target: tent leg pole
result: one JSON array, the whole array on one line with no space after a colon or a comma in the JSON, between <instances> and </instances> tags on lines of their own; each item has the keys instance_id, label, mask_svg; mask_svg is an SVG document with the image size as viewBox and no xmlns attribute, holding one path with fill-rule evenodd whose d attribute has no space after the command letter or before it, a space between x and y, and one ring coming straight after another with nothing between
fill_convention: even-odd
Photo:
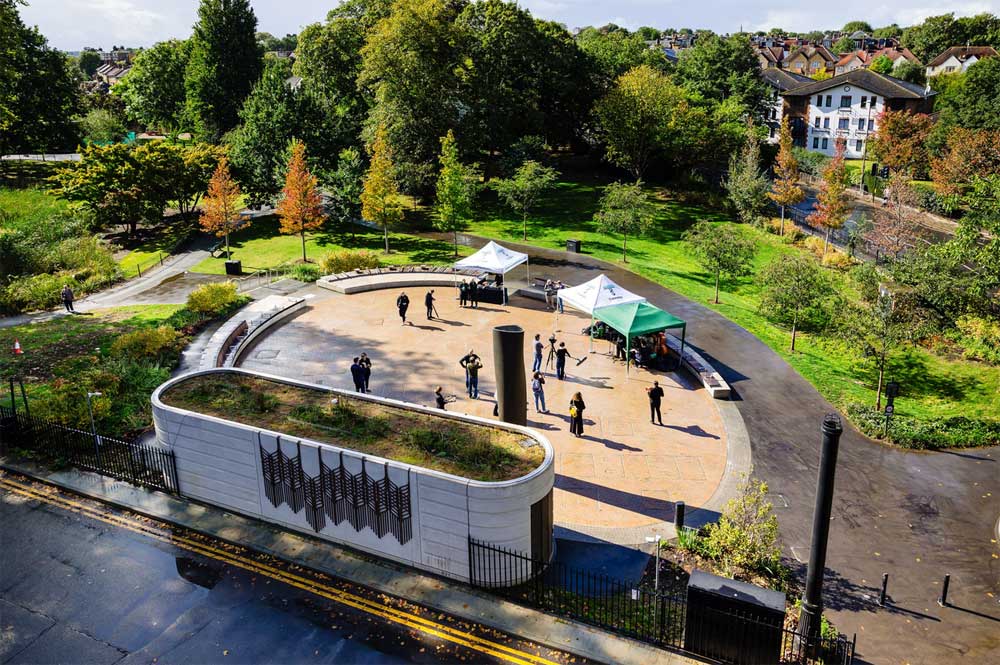
<instances>
[{"instance_id":1,"label":"tent leg pole","mask_svg":"<svg viewBox=\"0 0 1000 665\"><path fill-rule=\"evenodd\" d=\"M592 319L590 328L590 332L589 353L593 353L593 330L595 318L592 313Z\"/></svg>"}]
</instances>

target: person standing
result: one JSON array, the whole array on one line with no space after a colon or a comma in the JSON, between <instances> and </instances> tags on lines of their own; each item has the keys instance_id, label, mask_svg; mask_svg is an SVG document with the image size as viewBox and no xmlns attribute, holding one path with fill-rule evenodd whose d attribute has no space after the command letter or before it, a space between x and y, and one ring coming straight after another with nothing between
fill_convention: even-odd
<instances>
[{"instance_id":1,"label":"person standing","mask_svg":"<svg viewBox=\"0 0 1000 665\"><path fill-rule=\"evenodd\" d=\"M565 376L566 357L573 358L565 346L565 342L560 342L559 347L556 351L556 368L557 378L560 380L564 380Z\"/></svg>"},{"instance_id":2,"label":"person standing","mask_svg":"<svg viewBox=\"0 0 1000 665\"><path fill-rule=\"evenodd\" d=\"M426 318L430 320L434 319L434 304L435 300L434 295L434 290L430 289L425 296Z\"/></svg>"},{"instance_id":3,"label":"person standing","mask_svg":"<svg viewBox=\"0 0 1000 665\"><path fill-rule=\"evenodd\" d=\"M654 423L654 415L660 426L663 425L661 413L661 401L664 395L663 389L659 386L658 381L654 381L653 386L646 389L647 394L649 398L650 414L651 423Z\"/></svg>"},{"instance_id":4,"label":"person standing","mask_svg":"<svg viewBox=\"0 0 1000 665\"><path fill-rule=\"evenodd\" d=\"M74 295L73 291L69 285L65 284L61 291L61 298L65 307L67 312L71 313L75 313L74 306L73 308Z\"/></svg>"},{"instance_id":5,"label":"person standing","mask_svg":"<svg viewBox=\"0 0 1000 665\"><path fill-rule=\"evenodd\" d=\"M359 362L359 357L354 357L352 365L350 367L350 371L356 392L365 393L364 389L363 370Z\"/></svg>"},{"instance_id":6,"label":"person standing","mask_svg":"<svg viewBox=\"0 0 1000 665\"><path fill-rule=\"evenodd\" d=\"M534 339L533 348L534 352L532 370L533 374L540 371L542 363L542 357L544 346L540 339L540 334L535 334Z\"/></svg>"},{"instance_id":7,"label":"person standing","mask_svg":"<svg viewBox=\"0 0 1000 665\"><path fill-rule=\"evenodd\" d=\"M533 377L531 385L532 391L534 397L536 412L543 413L548 413L545 402L544 387L544 378L539 371L535 371Z\"/></svg>"},{"instance_id":8,"label":"person standing","mask_svg":"<svg viewBox=\"0 0 1000 665\"><path fill-rule=\"evenodd\" d=\"M556 291L555 296L557 305L558 313L563 315L564 311L564 305L563 301L558 292L567 287L561 280L557 280L555 284L555 289Z\"/></svg>"},{"instance_id":9,"label":"person standing","mask_svg":"<svg viewBox=\"0 0 1000 665\"><path fill-rule=\"evenodd\" d=\"M580 392L576 392L571 398L570 403L571 433L578 437L583 436L583 413L586 407L584 401Z\"/></svg>"},{"instance_id":10,"label":"person standing","mask_svg":"<svg viewBox=\"0 0 1000 665\"><path fill-rule=\"evenodd\" d=\"M553 309L553 298L555 293L555 289L552 280L548 279L545 283L543 289L547 309L549 310Z\"/></svg>"},{"instance_id":11,"label":"person standing","mask_svg":"<svg viewBox=\"0 0 1000 665\"><path fill-rule=\"evenodd\" d=\"M445 410L446 401L442 393L443 387L439 386L434 390L435 397L435 401L436 407L442 410Z\"/></svg>"},{"instance_id":12,"label":"person standing","mask_svg":"<svg viewBox=\"0 0 1000 665\"><path fill-rule=\"evenodd\" d=\"M407 324L406 318L407 310L409 306L409 298L404 291L397 299L396 304L403 325Z\"/></svg>"},{"instance_id":13,"label":"person standing","mask_svg":"<svg viewBox=\"0 0 1000 665\"><path fill-rule=\"evenodd\" d=\"M370 382L372 362L366 353L362 353L359 359L359 363L362 369L362 377L364 390L362 392L366 393L370 392L369 382Z\"/></svg>"},{"instance_id":14,"label":"person standing","mask_svg":"<svg viewBox=\"0 0 1000 665\"><path fill-rule=\"evenodd\" d=\"M475 279L471 279L469 283L469 299L471 307L478 308L478 296L479 298L478 289L478 285Z\"/></svg>"},{"instance_id":15,"label":"person standing","mask_svg":"<svg viewBox=\"0 0 1000 665\"><path fill-rule=\"evenodd\" d=\"M483 366L479 357L471 348L468 353L458 361L465 371L467 392L470 398L474 399L478 399L478 370Z\"/></svg>"},{"instance_id":16,"label":"person standing","mask_svg":"<svg viewBox=\"0 0 1000 665\"><path fill-rule=\"evenodd\" d=\"M465 307L467 303L468 299L468 284L466 280L462 280L459 285L460 307Z\"/></svg>"}]
</instances>

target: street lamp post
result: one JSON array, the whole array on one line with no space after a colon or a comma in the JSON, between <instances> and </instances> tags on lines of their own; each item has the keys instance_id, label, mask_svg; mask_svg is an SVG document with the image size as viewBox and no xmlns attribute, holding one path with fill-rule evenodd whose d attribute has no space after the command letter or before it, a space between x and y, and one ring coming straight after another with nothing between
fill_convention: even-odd
<instances>
[{"instance_id":1,"label":"street lamp post","mask_svg":"<svg viewBox=\"0 0 1000 665\"><path fill-rule=\"evenodd\" d=\"M659 589L659 581L660 559L659 554L661 537L659 533L654 536L645 538L646 542L651 543L655 543L655 568L654 587L654 591L658 593Z\"/></svg>"},{"instance_id":2,"label":"street lamp post","mask_svg":"<svg viewBox=\"0 0 1000 665\"><path fill-rule=\"evenodd\" d=\"M802 599L799 624L799 637L808 645L819 635L823 605L822 600L822 586L826 559L836 467L840 437L843 430L840 418L834 414L829 414L824 419L822 427L823 441L818 476L812 535L806 583Z\"/></svg>"},{"instance_id":3,"label":"street lamp post","mask_svg":"<svg viewBox=\"0 0 1000 665\"><path fill-rule=\"evenodd\" d=\"M100 464L99 435L97 434L93 411L92 404L92 398L102 396L102 392L87 392L87 398L88 410L91 426L91 432L94 440L95 452L98 465Z\"/></svg>"}]
</instances>

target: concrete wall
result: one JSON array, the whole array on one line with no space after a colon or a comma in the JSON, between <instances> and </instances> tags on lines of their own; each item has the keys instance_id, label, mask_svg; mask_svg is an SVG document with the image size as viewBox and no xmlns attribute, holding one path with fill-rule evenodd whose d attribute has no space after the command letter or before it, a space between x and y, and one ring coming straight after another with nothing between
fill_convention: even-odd
<instances>
[{"instance_id":1,"label":"concrete wall","mask_svg":"<svg viewBox=\"0 0 1000 665\"><path fill-rule=\"evenodd\" d=\"M190 373L162 384L151 397L158 443L175 451L180 492L185 496L351 546L396 561L465 581L469 580L468 537L527 553L531 551L530 508L554 487L554 452L544 435L529 429L368 395L363 395L234 368L223 368ZM163 403L160 396L167 388L195 375L228 373L258 376L278 382L386 404L418 412L521 433L545 451L543 463L528 475L505 482L481 482L380 458L318 442L307 440L180 409ZM283 503L275 507L266 495L260 450L273 454L279 447L288 456L301 455L303 474L317 477L321 458L328 467L343 466L351 474L359 473L363 464L368 476L378 481L386 475L396 484L409 483L412 537L402 543L389 532L381 537L369 527L357 529L345 520L338 525L330 517L317 533L306 520L307 508L296 512Z\"/></svg>"}]
</instances>

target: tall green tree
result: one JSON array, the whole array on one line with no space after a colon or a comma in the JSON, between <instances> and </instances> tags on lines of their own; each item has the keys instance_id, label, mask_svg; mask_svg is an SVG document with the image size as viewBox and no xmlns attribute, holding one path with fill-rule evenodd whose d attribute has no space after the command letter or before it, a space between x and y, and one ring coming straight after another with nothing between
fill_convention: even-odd
<instances>
[{"instance_id":1,"label":"tall green tree","mask_svg":"<svg viewBox=\"0 0 1000 665\"><path fill-rule=\"evenodd\" d=\"M378 127L372 147L371 162L365 178L361 198L363 218L383 227L384 234L385 252L389 253L388 229L401 223L404 217L398 186L395 179L395 170L392 151L384 129Z\"/></svg>"},{"instance_id":2,"label":"tall green tree","mask_svg":"<svg viewBox=\"0 0 1000 665\"><path fill-rule=\"evenodd\" d=\"M198 11L199 21L195 24L191 42L191 51L185 74L186 114L199 137L215 142L238 124L238 110L259 78L263 69L262 52L256 40L257 20L248 0L201 0Z\"/></svg>"},{"instance_id":3,"label":"tall green tree","mask_svg":"<svg viewBox=\"0 0 1000 665\"><path fill-rule=\"evenodd\" d=\"M835 42L832 47L832 51L836 54L848 53L856 50L856 45L854 41L848 37L846 35Z\"/></svg>"},{"instance_id":4,"label":"tall green tree","mask_svg":"<svg viewBox=\"0 0 1000 665\"><path fill-rule=\"evenodd\" d=\"M813 258L802 254L784 254L777 257L765 267L757 280L762 289L759 309L770 318L790 326L791 335L790 350L794 353L797 333L802 322L822 318L824 314L823 306L834 293L832 285L820 266Z\"/></svg>"},{"instance_id":5,"label":"tall green tree","mask_svg":"<svg viewBox=\"0 0 1000 665\"><path fill-rule=\"evenodd\" d=\"M771 184L760 164L760 149L759 140L752 126L749 124L744 143L739 152L731 156L728 171L724 181L729 200L735 210L740 221L747 223L757 222L764 214L768 207L768 196Z\"/></svg>"},{"instance_id":6,"label":"tall green tree","mask_svg":"<svg viewBox=\"0 0 1000 665\"><path fill-rule=\"evenodd\" d=\"M676 69L677 78L682 85L707 99L719 101L735 98L755 119L762 120L764 111L770 107L771 87L763 80L755 51L746 34L737 34L726 38L715 36L697 40L694 47L681 51Z\"/></svg>"},{"instance_id":7,"label":"tall green tree","mask_svg":"<svg viewBox=\"0 0 1000 665\"><path fill-rule=\"evenodd\" d=\"M332 219L347 224L349 228L353 228L353 223L361 217L361 198L365 168L360 152L354 147L342 149L338 155L337 168L331 173L324 174L320 181L325 185L330 197L328 205Z\"/></svg>"},{"instance_id":8,"label":"tall green tree","mask_svg":"<svg viewBox=\"0 0 1000 665\"><path fill-rule=\"evenodd\" d=\"M596 82L600 90L605 90L611 87L616 79L633 68L646 65L663 72L669 70L669 64L662 50L648 48L641 36L633 34L624 29L610 30L589 27L580 31L575 38L580 49L596 64Z\"/></svg>"},{"instance_id":9,"label":"tall green tree","mask_svg":"<svg viewBox=\"0 0 1000 665\"><path fill-rule=\"evenodd\" d=\"M80 69L88 79L92 78L101 64L101 54L95 51L85 50L80 53L78 60L78 65Z\"/></svg>"},{"instance_id":10,"label":"tall green tree","mask_svg":"<svg viewBox=\"0 0 1000 665\"><path fill-rule=\"evenodd\" d=\"M440 231L453 233L455 257L458 257L458 231L463 230L472 216L474 200L479 187L480 174L474 166L463 164L460 159L454 132L450 131L441 139L440 170L436 185L435 225Z\"/></svg>"},{"instance_id":11,"label":"tall green tree","mask_svg":"<svg viewBox=\"0 0 1000 665\"><path fill-rule=\"evenodd\" d=\"M843 33L850 34L857 31L861 31L870 34L873 32L872 25L867 22L859 20L854 20L846 23L841 30Z\"/></svg>"},{"instance_id":12,"label":"tall green tree","mask_svg":"<svg viewBox=\"0 0 1000 665\"><path fill-rule=\"evenodd\" d=\"M540 41L536 62L539 66L538 85L543 94L538 101L543 123L542 134L549 145L557 146L568 145L584 149L590 115L600 90L597 74L598 66L595 60L580 48L565 26L555 22L535 19Z\"/></svg>"},{"instance_id":13,"label":"tall green tree","mask_svg":"<svg viewBox=\"0 0 1000 665\"><path fill-rule=\"evenodd\" d=\"M984 276L994 290L1000 283L1000 174L995 173L988 175L977 175L972 178L969 189L962 199L968 211L960 222L957 237L960 243L974 263L976 272Z\"/></svg>"},{"instance_id":14,"label":"tall green tree","mask_svg":"<svg viewBox=\"0 0 1000 665\"><path fill-rule=\"evenodd\" d=\"M79 137L73 118L80 112L81 104L77 80L79 75L73 72L62 53L50 47L46 39L37 29L24 26L18 11L18 1L2 0L0 4L0 154L27 152L65 151L74 149Z\"/></svg>"},{"instance_id":15,"label":"tall green tree","mask_svg":"<svg viewBox=\"0 0 1000 665\"><path fill-rule=\"evenodd\" d=\"M719 224L700 220L684 233L684 238L699 262L714 278L715 288L714 303L719 304L720 281L723 276L733 279L750 274L752 267L752 261L756 252L755 241L730 224Z\"/></svg>"},{"instance_id":16,"label":"tall green tree","mask_svg":"<svg viewBox=\"0 0 1000 665\"><path fill-rule=\"evenodd\" d=\"M122 81L112 88L112 94L123 100L128 116L148 128L164 131L174 131L181 128L186 99L185 78L190 52L190 41L169 40L154 44L151 48L141 51L136 57L131 68Z\"/></svg>"},{"instance_id":17,"label":"tall green tree","mask_svg":"<svg viewBox=\"0 0 1000 665\"><path fill-rule=\"evenodd\" d=\"M558 173L555 169L545 166L533 160L528 160L519 167L511 178L503 179L495 179L490 185L497 193L499 198L509 207L522 216L522 239L527 241L527 218L544 192L554 187L558 180Z\"/></svg>"},{"instance_id":18,"label":"tall green tree","mask_svg":"<svg viewBox=\"0 0 1000 665\"><path fill-rule=\"evenodd\" d=\"M870 62L869 69L874 72L886 75L892 75L894 68L894 64L891 58L885 55L880 55Z\"/></svg>"},{"instance_id":19,"label":"tall green tree","mask_svg":"<svg viewBox=\"0 0 1000 665\"><path fill-rule=\"evenodd\" d=\"M951 46L964 45L986 45L1000 48L1000 18L990 14L979 14L974 16L955 18L954 12L941 15L928 17L921 23L907 28L902 32L901 45L910 49L919 60L927 62Z\"/></svg>"},{"instance_id":20,"label":"tall green tree","mask_svg":"<svg viewBox=\"0 0 1000 665\"><path fill-rule=\"evenodd\" d=\"M89 143L110 143L119 141L124 138L126 131L124 123L113 113L105 109L93 109L81 118L80 122L84 137Z\"/></svg>"},{"instance_id":21,"label":"tall green tree","mask_svg":"<svg viewBox=\"0 0 1000 665\"><path fill-rule=\"evenodd\" d=\"M605 233L616 233L622 235L622 260L627 263L627 240L629 235L639 236L649 232L654 226L656 209L643 190L641 181L625 184L618 182L609 184L605 189L594 217L598 229Z\"/></svg>"},{"instance_id":22,"label":"tall green tree","mask_svg":"<svg viewBox=\"0 0 1000 665\"><path fill-rule=\"evenodd\" d=\"M462 81L469 63L461 44L461 35L455 21L465 4L451 0L397 0L389 15L375 26L362 50L362 66L358 81L359 85L374 92L375 103L369 115L368 129L382 128L397 165L403 189L409 193L424 195L431 191L435 177L434 165L439 149L439 140L449 129L458 125L462 106L460 93Z\"/></svg>"}]
</instances>

